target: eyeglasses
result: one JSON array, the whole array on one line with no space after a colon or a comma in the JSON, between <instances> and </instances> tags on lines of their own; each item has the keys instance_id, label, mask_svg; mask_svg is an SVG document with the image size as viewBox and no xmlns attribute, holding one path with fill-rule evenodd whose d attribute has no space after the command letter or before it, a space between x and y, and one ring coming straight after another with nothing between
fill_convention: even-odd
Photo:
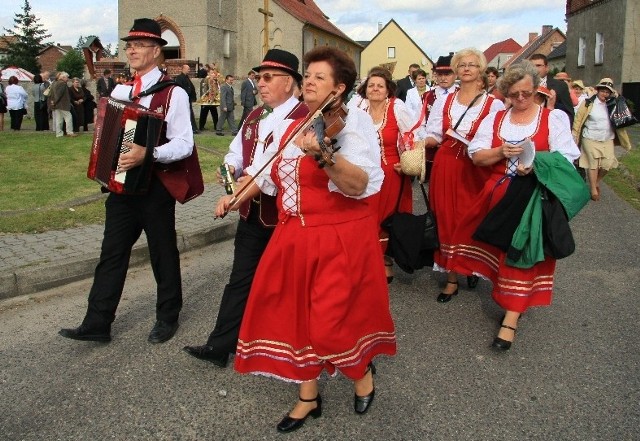
<instances>
[{"instance_id":1,"label":"eyeglasses","mask_svg":"<svg viewBox=\"0 0 640 441\"><path fill-rule=\"evenodd\" d=\"M153 44L149 45L142 42L136 41L133 42L125 44L125 50L147 48L151 47L155 47L158 45Z\"/></svg>"},{"instance_id":2,"label":"eyeglasses","mask_svg":"<svg viewBox=\"0 0 640 441\"><path fill-rule=\"evenodd\" d=\"M461 63L457 65L458 70L459 69L473 68L477 68L481 67L477 64L473 63Z\"/></svg>"},{"instance_id":3,"label":"eyeglasses","mask_svg":"<svg viewBox=\"0 0 640 441\"><path fill-rule=\"evenodd\" d=\"M266 72L268 73L258 74L255 76L255 80L258 82L262 79L266 82L264 83L269 83L272 81L273 77L286 77L290 75L286 74L278 74L270 73Z\"/></svg>"},{"instance_id":4,"label":"eyeglasses","mask_svg":"<svg viewBox=\"0 0 640 441\"><path fill-rule=\"evenodd\" d=\"M509 93L507 96L512 99L517 99L521 97L525 99L529 98L533 95L534 91L521 91L517 92Z\"/></svg>"}]
</instances>

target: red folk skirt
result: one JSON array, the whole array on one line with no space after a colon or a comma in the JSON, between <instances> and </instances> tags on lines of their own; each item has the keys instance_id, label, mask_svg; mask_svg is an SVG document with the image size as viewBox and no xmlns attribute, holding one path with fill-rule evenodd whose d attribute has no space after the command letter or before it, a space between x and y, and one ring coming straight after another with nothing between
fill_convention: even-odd
<instances>
[{"instance_id":1,"label":"red folk skirt","mask_svg":"<svg viewBox=\"0 0 640 441\"><path fill-rule=\"evenodd\" d=\"M462 216L477 199L490 173L488 168L475 166L460 143L450 138L446 138L436 153L429 183L429 203L436 219L440 248L434 252L434 261L442 270L451 271L450 259L458 245L454 239L454 232L461 223Z\"/></svg>"},{"instance_id":2,"label":"red folk skirt","mask_svg":"<svg viewBox=\"0 0 640 441\"><path fill-rule=\"evenodd\" d=\"M395 331L389 307L388 292L383 263L380 258L374 216L368 216L358 220L321 226L302 226L298 217L291 217L278 224L261 260L255 276L241 327L234 368L241 373L255 373L295 382L317 379L325 368L331 376L338 370L351 379L355 380L363 377L370 361L379 354L394 355L396 351Z\"/></svg>"},{"instance_id":3,"label":"red folk skirt","mask_svg":"<svg viewBox=\"0 0 640 441\"><path fill-rule=\"evenodd\" d=\"M476 274L490 280L493 284L492 297L500 307L506 310L524 313L529 306L550 306L552 295L554 274L556 260L547 256L544 261L526 269L509 266L506 262L506 253L494 246L472 239L472 235L490 210L500 201L505 194L511 180L503 174L493 173L485 185L480 195L476 196L476 201L461 219L454 234L454 241L458 244L450 260L450 266L453 271L466 275Z\"/></svg>"}]
</instances>

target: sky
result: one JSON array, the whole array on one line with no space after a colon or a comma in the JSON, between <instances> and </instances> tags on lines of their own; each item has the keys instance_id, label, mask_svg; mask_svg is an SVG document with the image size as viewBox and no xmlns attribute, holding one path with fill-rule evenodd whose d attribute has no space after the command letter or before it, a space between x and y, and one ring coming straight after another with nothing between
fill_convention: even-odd
<instances>
[{"instance_id":1,"label":"sky","mask_svg":"<svg viewBox=\"0 0 640 441\"><path fill-rule=\"evenodd\" d=\"M565 12L566 0L337 0L314 0L320 8L338 28L354 40L371 40L376 34L380 22L384 27L392 18L434 62L441 55L467 47L475 47L483 51L494 43L511 38L523 45L527 42L530 31L540 33L543 25L551 25L566 33ZM61 2L49 0L30 0L32 11L52 36L50 40L56 43L75 46L80 36L97 35L104 45L118 42L117 18L118 0L65 0ZM22 11L24 0L2 0L0 11L0 34L6 28L13 29L15 14Z\"/></svg>"}]
</instances>

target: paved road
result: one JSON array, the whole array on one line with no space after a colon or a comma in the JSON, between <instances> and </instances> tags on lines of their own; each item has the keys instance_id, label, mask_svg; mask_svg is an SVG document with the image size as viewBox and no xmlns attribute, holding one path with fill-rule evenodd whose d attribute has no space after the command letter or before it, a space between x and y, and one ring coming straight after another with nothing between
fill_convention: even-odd
<instances>
[{"instance_id":1,"label":"paved road","mask_svg":"<svg viewBox=\"0 0 640 441\"><path fill-rule=\"evenodd\" d=\"M572 223L578 249L574 255L558 263L554 305L529 312L523 319L512 351L496 355L488 347L496 331L500 312L489 297L489 284L482 280L475 293L462 289L460 295L444 306L435 302L439 281L430 271L397 275L390 292L400 348L397 357L378 360L377 399L367 416L353 415L351 384L341 377L321 381L325 408L322 418L311 420L299 432L281 437L273 427L295 401L296 387L271 379L240 375L229 369L223 371L180 352L183 345L203 343L210 329L230 267L231 241L226 241L183 254L185 302L180 329L173 340L157 347L145 341L153 322L154 288L150 271L145 266L132 269L113 331L114 341L107 345L66 340L56 335L59 327L77 325L83 316L89 281L81 281L34 296L24 296L0 302L0 440L85 440L89 439L152 440L376 440L638 440L640 423L640 344L638 291L640 287L640 254L638 248L639 214L604 187L602 201L590 204Z\"/></svg>"}]
</instances>

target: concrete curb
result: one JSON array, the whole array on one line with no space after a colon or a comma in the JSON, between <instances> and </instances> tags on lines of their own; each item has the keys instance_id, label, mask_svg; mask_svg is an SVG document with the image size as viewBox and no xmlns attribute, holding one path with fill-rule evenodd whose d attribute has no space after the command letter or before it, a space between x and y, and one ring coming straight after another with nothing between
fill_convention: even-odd
<instances>
[{"instance_id":1,"label":"concrete curb","mask_svg":"<svg viewBox=\"0 0 640 441\"><path fill-rule=\"evenodd\" d=\"M94 252L83 256L79 256L55 262L45 261L19 268L12 273L0 275L0 300L23 295L31 294L60 286L76 281L92 277L99 258ZM212 243L220 242L234 237L237 226L237 218L228 218L217 222L214 226L196 231L182 234L178 233L178 247L181 253L203 247ZM148 248L146 243L134 246L131 254L130 267L146 264L149 260Z\"/></svg>"}]
</instances>

